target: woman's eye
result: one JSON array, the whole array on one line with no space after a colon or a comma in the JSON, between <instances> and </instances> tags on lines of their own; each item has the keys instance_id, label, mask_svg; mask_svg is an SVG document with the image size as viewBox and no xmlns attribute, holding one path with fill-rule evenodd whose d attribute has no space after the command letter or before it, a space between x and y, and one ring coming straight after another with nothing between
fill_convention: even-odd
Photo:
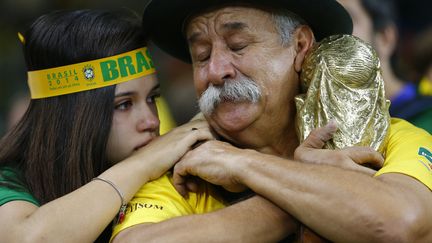
<instances>
[{"instance_id":1,"label":"woman's eye","mask_svg":"<svg viewBox=\"0 0 432 243\"><path fill-rule=\"evenodd\" d=\"M125 101L120 103L116 105L115 106L115 110L125 110L129 109L132 105L132 102L130 101Z\"/></svg>"}]
</instances>

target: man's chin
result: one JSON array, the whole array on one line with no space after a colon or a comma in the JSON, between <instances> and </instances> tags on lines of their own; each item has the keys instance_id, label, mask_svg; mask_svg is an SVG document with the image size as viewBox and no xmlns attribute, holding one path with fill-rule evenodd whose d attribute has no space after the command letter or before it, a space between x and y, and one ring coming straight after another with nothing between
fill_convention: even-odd
<instances>
[{"instance_id":1,"label":"man's chin","mask_svg":"<svg viewBox=\"0 0 432 243\"><path fill-rule=\"evenodd\" d=\"M217 130L221 129L223 133L227 133L226 135L230 135L229 133L235 133L240 132L247 128L256 120L260 113L260 109L258 105L259 104L247 102L239 102L235 103L231 102L223 102L216 107L213 113L209 116L210 122L215 128Z\"/></svg>"}]
</instances>

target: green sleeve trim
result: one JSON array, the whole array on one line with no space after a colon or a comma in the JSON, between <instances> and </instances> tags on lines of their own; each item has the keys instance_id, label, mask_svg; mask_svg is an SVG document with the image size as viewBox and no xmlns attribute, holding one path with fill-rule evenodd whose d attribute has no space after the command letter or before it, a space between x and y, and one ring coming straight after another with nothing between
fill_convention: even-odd
<instances>
[{"instance_id":1,"label":"green sleeve trim","mask_svg":"<svg viewBox=\"0 0 432 243\"><path fill-rule=\"evenodd\" d=\"M1 181L0 190L0 206L12 201L26 201L35 204L36 206L40 206L39 202L33 196L24 186L19 184L19 171L13 168L9 167L0 167L0 183Z\"/></svg>"},{"instance_id":2,"label":"green sleeve trim","mask_svg":"<svg viewBox=\"0 0 432 243\"><path fill-rule=\"evenodd\" d=\"M0 187L0 206L12 201L26 201L31 203L37 206L40 206L36 199L30 194L26 192L17 191L15 190L3 187Z\"/></svg>"}]
</instances>

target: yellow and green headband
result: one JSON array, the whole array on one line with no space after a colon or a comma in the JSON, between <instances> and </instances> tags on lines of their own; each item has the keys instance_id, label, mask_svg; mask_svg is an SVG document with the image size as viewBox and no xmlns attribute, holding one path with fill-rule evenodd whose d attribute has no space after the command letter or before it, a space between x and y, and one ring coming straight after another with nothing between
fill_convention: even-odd
<instances>
[{"instance_id":1,"label":"yellow and green headband","mask_svg":"<svg viewBox=\"0 0 432 243\"><path fill-rule=\"evenodd\" d=\"M47 69L28 72L28 83L32 99L51 97L99 88L117 84L128 81L155 73L155 69L146 47L144 47L132 51L109 57L80 63Z\"/></svg>"}]
</instances>

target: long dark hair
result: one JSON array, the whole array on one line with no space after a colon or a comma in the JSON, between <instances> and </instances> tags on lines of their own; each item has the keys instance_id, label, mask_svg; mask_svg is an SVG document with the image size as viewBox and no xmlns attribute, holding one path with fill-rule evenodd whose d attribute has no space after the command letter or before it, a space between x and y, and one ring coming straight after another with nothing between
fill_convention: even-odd
<instances>
[{"instance_id":1,"label":"long dark hair","mask_svg":"<svg viewBox=\"0 0 432 243\"><path fill-rule=\"evenodd\" d=\"M106 157L106 146L111 126L115 86L53 97L31 100L29 107L25 114L16 127L3 137L0 142L0 166L10 166L22 172L24 186L29 189L30 193L42 204L62 196L80 187L105 170L109 167ZM125 10L115 12L100 10L77 10L75 11L57 11L39 17L25 33L24 56L29 71L55 67L97 59L133 50L144 46L146 41L142 33L140 19L129 11Z\"/></svg>"}]
</instances>

